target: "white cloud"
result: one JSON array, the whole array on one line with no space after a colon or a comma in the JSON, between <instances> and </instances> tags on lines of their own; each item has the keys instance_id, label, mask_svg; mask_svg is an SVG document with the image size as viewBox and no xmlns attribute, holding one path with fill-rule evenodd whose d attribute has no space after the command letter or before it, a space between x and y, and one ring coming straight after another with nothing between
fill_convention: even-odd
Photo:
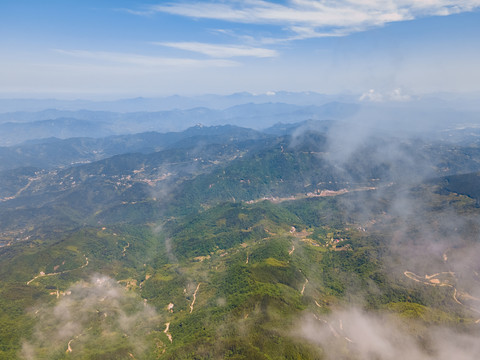
<instances>
[{"instance_id":1,"label":"white cloud","mask_svg":"<svg viewBox=\"0 0 480 360\"><path fill-rule=\"evenodd\" d=\"M211 44L196 42L161 42L155 44L179 49L189 51L201 53L216 58L245 57L256 57L260 58L275 57L279 54L274 50L262 48L245 46Z\"/></svg>"},{"instance_id":2,"label":"white cloud","mask_svg":"<svg viewBox=\"0 0 480 360\"><path fill-rule=\"evenodd\" d=\"M379 102L383 101L384 98L382 94L378 93L373 89L369 89L369 90L361 95L359 99L361 101L366 101Z\"/></svg>"},{"instance_id":3,"label":"white cloud","mask_svg":"<svg viewBox=\"0 0 480 360\"><path fill-rule=\"evenodd\" d=\"M195 18L212 19L238 23L257 24L269 24L287 27L294 35L288 40L329 36L340 36L374 27L382 26L387 23L408 20L428 16L441 16L470 11L480 6L480 0L381 0L291 0L284 4L261 0L226 0L227 1L185 2L172 2L151 7L151 12L161 12Z\"/></svg>"},{"instance_id":4,"label":"white cloud","mask_svg":"<svg viewBox=\"0 0 480 360\"><path fill-rule=\"evenodd\" d=\"M150 9L148 10L137 10L120 8L120 9L115 10L117 11L129 13L134 15L145 16L153 15L154 13L155 12Z\"/></svg>"},{"instance_id":5,"label":"white cloud","mask_svg":"<svg viewBox=\"0 0 480 360\"><path fill-rule=\"evenodd\" d=\"M390 99L393 101L408 101L412 99L410 95L406 94L403 93L401 89L397 88L398 89L394 89L389 95Z\"/></svg>"},{"instance_id":6,"label":"white cloud","mask_svg":"<svg viewBox=\"0 0 480 360\"><path fill-rule=\"evenodd\" d=\"M67 50L55 49L57 53L77 58L95 60L96 62L100 61L106 63L116 63L154 68L157 67L230 67L239 65L239 63L230 60L216 59L210 59L204 60L185 58L174 58L162 57L148 56L129 53L105 52L99 51L73 50Z\"/></svg>"},{"instance_id":7,"label":"white cloud","mask_svg":"<svg viewBox=\"0 0 480 360\"><path fill-rule=\"evenodd\" d=\"M362 94L359 98L360 101L380 102L387 101L399 102L408 101L412 99L410 95L403 93L402 89L398 88L383 94L378 92L374 89L370 89Z\"/></svg>"}]
</instances>

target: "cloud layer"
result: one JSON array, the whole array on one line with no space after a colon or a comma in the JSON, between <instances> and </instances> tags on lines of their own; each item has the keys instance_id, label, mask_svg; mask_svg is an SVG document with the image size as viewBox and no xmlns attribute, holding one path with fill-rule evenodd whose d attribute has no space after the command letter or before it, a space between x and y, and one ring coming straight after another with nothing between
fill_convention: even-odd
<instances>
[{"instance_id":1,"label":"cloud layer","mask_svg":"<svg viewBox=\"0 0 480 360\"><path fill-rule=\"evenodd\" d=\"M356 0L321 1L317 0L291 0L283 4L261 0L249 0L245 1L231 0L229 1L186 2L172 2L151 7L149 13L161 12L200 19L212 19L236 23L255 24L270 24L285 27L292 33L290 40L307 38L344 35L393 22L410 20L427 16L442 16L471 11L480 6L480 0L466 0L462 1L446 0L430 0L426 1L410 0L391 1L375 0L368 0L364 1Z\"/></svg>"}]
</instances>

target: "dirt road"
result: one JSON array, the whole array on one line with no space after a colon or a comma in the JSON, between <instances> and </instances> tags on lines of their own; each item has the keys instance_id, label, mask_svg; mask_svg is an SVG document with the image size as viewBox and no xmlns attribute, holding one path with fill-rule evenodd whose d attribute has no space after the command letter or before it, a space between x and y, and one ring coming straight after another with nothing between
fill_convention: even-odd
<instances>
[{"instance_id":1,"label":"dirt road","mask_svg":"<svg viewBox=\"0 0 480 360\"><path fill-rule=\"evenodd\" d=\"M28 285L35 280L39 278L49 276L53 276L63 274L77 270L84 268L89 265L88 259L84 254L85 258L85 264L77 268L63 271L61 272L48 273L48 274L42 272L38 275L33 278L26 283Z\"/></svg>"},{"instance_id":2,"label":"dirt road","mask_svg":"<svg viewBox=\"0 0 480 360\"><path fill-rule=\"evenodd\" d=\"M198 291L201 284L200 282L197 286L195 291L193 295L193 299L191 304L190 307L190 313L192 313L194 308L194 305L196 300L196 296Z\"/></svg>"}]
</instances>

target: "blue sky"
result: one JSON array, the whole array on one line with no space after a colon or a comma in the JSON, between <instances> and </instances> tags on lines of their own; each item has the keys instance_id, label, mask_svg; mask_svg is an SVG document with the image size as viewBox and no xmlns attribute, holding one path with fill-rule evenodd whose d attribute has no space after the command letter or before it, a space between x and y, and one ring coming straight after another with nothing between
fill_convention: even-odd
<instances>
[{"instance_id":1,"label":"blue sky","mask_svg":"<svg viewBox=\"0 0 480 360\"><path fill-rule=\"evenodd\" d=\"M443 0L291 0L277 1L255 0L170 1L30 0L1 0L0 5L0 97L33 97L93 98L143 96L160 96L174 94L230 93L240 91L259 93L275 90L314 91L325 93L353 92L372 98L401 98L409 95L436 92L479 92L480 85L480 0L457 1Z\"/></svg>"}]
</instances>

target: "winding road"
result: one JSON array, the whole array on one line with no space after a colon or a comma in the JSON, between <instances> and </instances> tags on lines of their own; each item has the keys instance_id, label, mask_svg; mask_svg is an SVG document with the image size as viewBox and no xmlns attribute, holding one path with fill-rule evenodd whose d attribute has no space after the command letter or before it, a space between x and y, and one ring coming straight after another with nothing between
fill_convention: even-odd
<instances>
[{"instance_id":1,"label":"winding road","mask_svg":"<svg viewBox=\"0 0 480 360\"><path fill-rule=\"evenodd\" d=\"M192 313L194 308L194 305L196 300L196 296L198 291L201 284L200 282L197 286L195 291L193 295L193 299L191 304L190 305L190 313Z\"/></svg>"},{"instance_id":2,"label":"winding road","mask_svg":"<svg viewBox=\"0 0 480 360\"><path fill-rule=\"evenodd\" d=\"M452 296L455 302L464 307L480 315L480 310L471 307L463 303L458 299L457 294L460 293L454 285L448 282L448 278L446 279L441 277L449 276L456 280L455 273L450 271L446 272L441 272L430 275L426 275L422 277L414 273L409 271L405 271L404 275L410 279L425 285L434 286L445 287L449 287L453 289L453 294ZM480 299L474 298L470 296L471 300L480 301ZM444 259L446 262L446 256L444 253Z\"/></svg>"},{"instance_id":3,"label":"winding road","mask_svg":"<svg viewBox=\"0 0 480 360\"><path fill-rule=\"evenodd\" d=\"M46 274L42 272L38 275L33 278L26 283L28 285L35 280L42 277L59 275L62 274L70 272L84 268L89 265L88 259L84 254L85 258L85 264L77 268L63 271L61 272L50 273Z\"/></svg>"},{"instance_id":4,"label":"winding road","mask_svg":"<svg viewBox=\"0 0 480 360\"><path fill-rule=\"evenodd\" d=\"M306 280L301 291L301 294L303 297L305 289L307 284L308 284L309 280L307 278Z\"/></svg>"}]
</instances>

